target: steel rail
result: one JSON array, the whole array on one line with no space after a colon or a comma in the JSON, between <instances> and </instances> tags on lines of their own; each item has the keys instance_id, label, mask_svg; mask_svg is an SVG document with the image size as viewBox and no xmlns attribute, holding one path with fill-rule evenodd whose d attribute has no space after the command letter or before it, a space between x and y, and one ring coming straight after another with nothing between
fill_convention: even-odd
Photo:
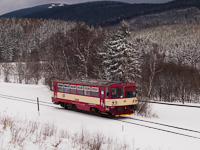
<instances>
[{"instance_id":1,"label":"steel rail","mask_svg":"<svg viewBox=\"0 0 200 150\"><path fill-rule=\"evenodd\" d=\"M6 95L2 94L0 94L1 97L6 97L13 98L26 100L36 102L37 100L36 98L35 100L33 99L23 98L19 97ZM40 103L53 104L49 102L48 102L40 101Z\"/></svg>"},{"instance_id":2,"label":"steel rail","mask_svg":"<svg viewBox=\"0 0 200 150\"><path fill-rule=\"evenodd\" d=\"M143 122L154 124L167 127L173 128L186 131L197 133L200 133L200 131L193 130L185 128L174 126L160 123L150 121L139 119L128 117L123 117L125 118L138 121Z\"/></svg>"},{"instance_id":3,"label":"steel rail","mask_svg":"<svg viewBox=\"0 0 200 150\"><path fill-rule=\"evenodd\" d=\"M182 104L178 104L166 103L154 101L148 101L138 100L138 102L152 103L158 104L169 105L175 106L188 107L196 108L200 108L200 106L188 105Z\"/></svg>"},{"instance_id":4,"label":"steel rail","mask_svg":"<svg viewBox=\"0 0 200 150\"><path fill-rule=\"evenodd\" d=\"M115 118L112 119L116 120L117 120L117 121L126 123L135 125L143 127L152 129L161 131L170 133L183 136L192 138L200 140L200 137L198 137L186 134L176 132L168 130L158 128L150 126L140 124L126 121L117 119Z\"/></svg>"}]
</instances>

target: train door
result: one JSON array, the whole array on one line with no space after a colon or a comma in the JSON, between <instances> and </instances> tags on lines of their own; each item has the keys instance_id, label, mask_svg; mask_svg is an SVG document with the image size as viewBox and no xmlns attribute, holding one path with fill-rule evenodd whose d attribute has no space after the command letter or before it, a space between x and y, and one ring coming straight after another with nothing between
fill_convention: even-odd
<instances>
[{"instance_id":1,"label":"train door","mask_svg":"<svg viewBox=\"0 0 200 150\"><path fill-rule=\"evenodd\" d=\"M99 94L101 94L100 99L100 103L103 108L105 107L104 98L105 100L105 92L103 87L100 88L101 93Z\"/></svg>"}]
</instances>

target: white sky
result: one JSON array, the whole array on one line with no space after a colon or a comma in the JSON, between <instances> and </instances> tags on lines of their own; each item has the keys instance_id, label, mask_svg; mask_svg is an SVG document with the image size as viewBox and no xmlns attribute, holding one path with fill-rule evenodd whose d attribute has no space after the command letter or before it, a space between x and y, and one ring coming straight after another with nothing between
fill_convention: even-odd
<instances>
[{"instance_id":1,"label":"white sky","mask_svg":"<svg viewBox=\"0 0 200 150\"><path fill-rule=\"evenodd\" d=\"M50 3L55 2L53 3L58 2L58 3L60 2L68 4L72 4L77 3L91 1L99 1L97 0L0 0L0 15L16 10L20 9L34 6L42 4ZM173 0L115 0L118 1L134 3L162 3L166 2L171 1Z\"/></svg>"}]
</instances>

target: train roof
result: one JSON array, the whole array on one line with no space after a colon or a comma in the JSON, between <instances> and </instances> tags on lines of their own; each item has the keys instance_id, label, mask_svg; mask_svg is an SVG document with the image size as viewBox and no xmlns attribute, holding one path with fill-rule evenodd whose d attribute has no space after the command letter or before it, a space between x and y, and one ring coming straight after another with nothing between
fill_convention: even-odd
<instances>
[{"instance_id":1,"label":"train roof","mask_svg":"<svg viewBox=\"0 0 200 150\"><path fill-rule=\"evenodd\" d=\"M97 86L109 86L114 84L123 83L122 81L112 81L102 80L86 79L76 79L70 80L56 79L52 79L52 81L57 82L67 83L76 84L90 85Z\"/></svg>"}]
</instances>

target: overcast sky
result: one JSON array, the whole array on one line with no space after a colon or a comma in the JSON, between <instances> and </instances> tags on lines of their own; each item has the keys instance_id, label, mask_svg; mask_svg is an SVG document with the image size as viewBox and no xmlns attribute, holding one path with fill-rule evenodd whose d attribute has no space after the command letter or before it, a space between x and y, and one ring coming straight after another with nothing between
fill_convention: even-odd
<instances>
[{"instance_id":1,"label":"overcast sky","mask_svg":"<svg viewBox=\"0 0 200 150\"><path fill-rule=\"evenodd\" d=\"M92 1L101 1L99 0L0 0L0 15L1 15L5 13L20 9L34 6L42 4L50 3L54 2L60 2L68 4L72 4L76 3ZM168 2L173 0L115 0L118 1L134 3L163 3Z\"/></svg>"}]
</instances>

